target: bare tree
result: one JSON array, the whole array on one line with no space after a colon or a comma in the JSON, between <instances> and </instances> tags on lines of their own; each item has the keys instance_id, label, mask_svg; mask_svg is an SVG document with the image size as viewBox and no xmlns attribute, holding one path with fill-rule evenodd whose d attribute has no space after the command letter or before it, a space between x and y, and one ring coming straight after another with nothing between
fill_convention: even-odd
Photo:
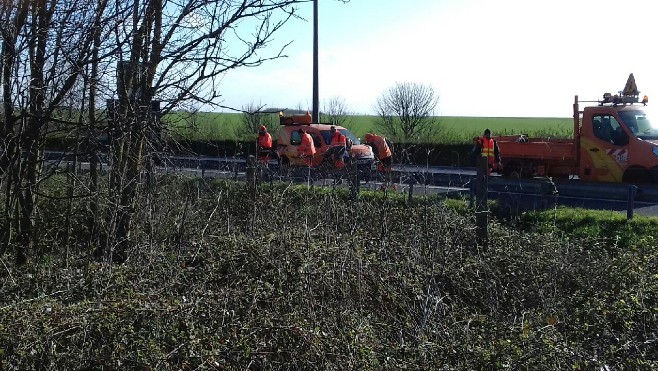
<instances>
[{"instance_id":1,"label":"bare tree","mask_svg":"<svg viewBox=\"0 0 658 371\"><path fill-rule=\"evenodd\" d=\"M235 68L254 67L273 59L281 58L287 44L272 47L273 36L292 18L297 16L297 6L309 0L274 0L252 1L228 0L184 0L177 2L162 0L64 1L17 0L0 2L0 91L2 98L0 125L0 182L3 198L0 238L2 251L13 245L16 249L17 262L24 262L38 235L34 230L38 203L40 182L44 179L44 144L50 128L74 133L76 155L80 150L91 153L89 192L98 195L98 172L99 130L106 130L110 145L111 172L105 205L100 205L94 197L90 202L90 231L99 231L96 221L105 219L107 239L99 253L118 261L124 261L130 241L131 224L137 198L145 187L142 177L149 175L151 153L157 151L162 127L161 116L188 103L221 107L220 81L223 75ZM106 114L98 109L110 102ZM71 182L70 197L77 182Z\"/></svg>"},{"instance_id":2,"label":"bare tree","mask_svg":"<svg viewBox=\"0 0 658 371\"><path fill-rule=\"evenodd\" d=\"M0 145L0 182L4 196L4 219L10 221L2 238L2 247L14 245L16 253L16 262L20 264L25 262L38 237L34 230L38 204L39 184L44 178L44 145L48 129L54 122L60 127L67 127L68 121L61 108L69 102L68 98L92 57L93 38L104 31L108 14L107 0L95 2L76 1L50 2L43 0L21 0L0 3L0 31L2 35L2 63L3 129L1 134L3 141ZM79 113L74 118L79 123Z\"/></svg>"},{"instance_id":3,"label":"bare tree","mask_svg":"<svg viewBox=\"0 0 658 371\"><path fill-rule=\"evenodd\" d=\"M278 122L275 121L279 111L277 110L269 110L265 108L265 105L256 103L252 101L242 107L241 125L236 128L236 136L240 138L255 138L261 125L265 125L272 136L275 137L278 130Z\"/></svg>"},{"instance_id":4,"label":"bare tree","mask_svg":"<svg viewBox=\"0 0 658 371\"><path fill-rule=\"evenodd\" d=\"M227 72L236 68L257 66L269 60L283 57L283 47L267 54L265 49L275 34L296 12L295 5L307 0L268 0L264 1L212 0L187 0L180 2L168 2L165 8L161 0L141 1L117 0L131 7L130 15L116 26L115 43L122 46L119 56L122 62L121 85L117 90L119 104L117 134L113 141L113 172L111 182L111 194L116 195L116 211L113 215L113 240L107 243L108 253L117 261L124 261L130 240L131 225L145 157L148 153L150 133L159 125L149 111L150 103L156 98L164 103L161 113L167 113L186 100L218 107L220 78Z\"/></svg>"},{"instance_id":5,"label":"bare tree","mask_svg":"<svg viewBox=\"0 0 658 371\"><path fill-rule=\"evenodd\" d=\"M433 115L438 102L438 97L430 85L406 82L408 83L398 83L384 92L378 97L375 109L379 117L377 124L383 132L396 140L406 143L429 137L435 134L438 129L438 123Z\"/></svg>"},{"instance_id":6,"label":"bare tree","mask_svg":"<svg viewBox=\"0 0 658 371\"><path fill-rule=\"evenodd\" d=\"M350 113L346 102L344 98L337 96L335 96L324 102L322 112L320 113L321 121L335 125L344 126L350 122Z\"/></svg>"}]
</instances>

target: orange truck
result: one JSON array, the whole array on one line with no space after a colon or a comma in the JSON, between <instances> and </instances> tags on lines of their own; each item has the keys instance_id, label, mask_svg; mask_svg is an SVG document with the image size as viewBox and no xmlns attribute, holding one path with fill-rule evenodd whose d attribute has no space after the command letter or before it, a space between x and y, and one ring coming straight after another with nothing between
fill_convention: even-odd
<instances>
[{"instance_id":1,"label":"orange truck","mask_svg":"<svg viewBox=\"0 0 658 371\"><path fill-rule=\"evenodd\" d=\"M574 139L530 138L526 135L514 135L493 137L498 143L502 159L502 175L514 178L540 176L546 176L599 182L658 183L658 121L651 123L646 111L648 100L646 96L640 101L632 73L624 90L613 96L608 93L604 94L602 100L584 102L598 103L580 110L578 96L575 96L573 108Z\"/></svg>"}]
</instances>

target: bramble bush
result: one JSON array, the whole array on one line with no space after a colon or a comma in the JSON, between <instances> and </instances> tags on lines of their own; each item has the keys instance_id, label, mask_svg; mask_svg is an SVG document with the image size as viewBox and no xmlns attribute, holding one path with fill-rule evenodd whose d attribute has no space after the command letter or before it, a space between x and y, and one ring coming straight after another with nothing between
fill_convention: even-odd
<instances>
[{"instance_id":1,"label":"bramble bush","mask_svg":"<svg viewBox=\"0 0 658 371\"><path fill-rule=\"evenodd\" d=\"M39 242L50 247L34 262L18 269L5 263L13 260L7 252L0 257L0 368L5 369L397 369L620 369L649 370L658 367L656 339L658 312L658 260L655 223L643 221L624 230L631 223L610 222L595 229L596 221L560 219L557 211L522 216L513 228L508 222L492 220L488 245L475 239L475 220L458 201L419 197L409 202L402 194L363 191L354 201L346 189L309 187L283 183L259 186L254 195L241 183L165 176L150 199L135 210L136 231L129 260L120 266L97 261L92 255L93 247L83 243L86 231L79 227L67 257L57 227L64 203L57 199L46 199L40 206L45 214L38 222L47 233ZM87 215L82 204L74 206L80 226Z\"/></svg>"}]
</instances>

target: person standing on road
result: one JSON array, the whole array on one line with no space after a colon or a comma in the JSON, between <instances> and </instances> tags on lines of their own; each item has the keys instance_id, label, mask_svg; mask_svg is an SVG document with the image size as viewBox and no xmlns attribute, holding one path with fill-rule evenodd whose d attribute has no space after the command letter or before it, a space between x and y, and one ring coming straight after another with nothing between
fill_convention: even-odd
<instances>
[{"instance_id":1,"label":"person standing on road","mask_svg":"<svg viewBox=\"0 0 658 371\"><path fill-rule=\"evenodd\" d=\"M500 151L497 142L491 138L491 130L487 128L484 132L482 137L477 139L472 150L472 156L475 161L478 155L487 158L487 175L490 175L493 170L500 171L501 162Z\"/></svg>"},{"instance_id":2,"label":"person standing on road","mask_svg":"<svg viewBox=\"0 0 658 371\"><path fill-rule=\"evenodd\" d=\"M270 134L267 130L266 126L262 125L259 129L257 141L257 147L258 159L263 162L269 162L272 151L273 141L272 143L272 138Z\"/></svg>"},{"instance_id":3,"label":"person standing on road","mask_svg":"<svg viewBox=\"0 0 658 371\"><path fill-rule=\"evenodd\" d=\"M347 143L346 138L340 131L335 128L335 126L331 126L330 130L331 136L331 141L332 153L335 167L338 169L344 168L345 164L344 158L346 154L346 147Z\"/></svg>"},{"instance_id":4,"label":"person standing on road","mask_svg":"<svg viewBox=\"0 0 658 371\"><path fill-rule=\"evenodd\" d=\"M301 138L301 142L298 149L300 156L304 158L308 166L311 166L316 151L312 136L304 130L300 128L298 132Z\"/></svg>"},{"instance_id":5,"label":"person standing on road","mask_svg":"<svg viewBox=\"0 0 658 371\"><path fill-rule=\"evenodd\" d=\"M390 187L396 191L398 186L393 183L392 174L392 161L393 153L392 144L384 137L376 134L368 133L365 136L365 144L371 146L375 157L378 161L377 168L377 172L384 174L385 180L381 190L386 190Z\"/></svg>"},{"instance_id":6,"label":"person standing on road","mask_svg":"<svg viewBox=\"0 0 658 371\"><path fill-rule=\"evenodd\" d=\"M379 160L378 168L378 172L390 174L392 169L392 151L389 145L387 140L382 136L370 133L365 134L365 144L366 144L372 147L375 158Z\"/></svg>"}]
</instances>

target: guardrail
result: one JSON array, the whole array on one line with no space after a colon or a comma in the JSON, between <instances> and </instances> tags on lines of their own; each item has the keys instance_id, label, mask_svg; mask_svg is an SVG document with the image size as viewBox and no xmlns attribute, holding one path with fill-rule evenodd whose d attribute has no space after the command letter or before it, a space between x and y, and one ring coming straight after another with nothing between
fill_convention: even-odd
<instances>
[{"instance_id":1,"label":"guardrail","mask_svg":"<svg viewBox=\"0 0 658 371\"><path fill-rule=\"evenodd\" d=\"M615 209L627 209L632 212L634 203L641 203L645 205L658 204L658 185L611 183L594 183L575 180L552 180L548 178L522 179L510 179L495 175L490 177L488 184L491 198L506 199L513 203L515 198L535 199L531 202L540 206L544 204L563 204L591 208L600 208L603 199ZM451 187L457 189L469 189L475 178L475 168L436 167L407 165L394 165L393 178L394 182L410 187L422 185L438 187ZM243 179L247 159L236 157L219 157L169 156L162 159L161 168L168 172L185 169L201 176L214 176L231 174L234 179ZM46 154L49 161L65 161L66 157L61 153L51 153ZM271 173L280 175L277 180L284 175L279 173L279 164L272 159L269 164ZM360 178L366 181L370 178ZM107 161L106 157L100 160Z\"/></svg>"}]
</instances>

